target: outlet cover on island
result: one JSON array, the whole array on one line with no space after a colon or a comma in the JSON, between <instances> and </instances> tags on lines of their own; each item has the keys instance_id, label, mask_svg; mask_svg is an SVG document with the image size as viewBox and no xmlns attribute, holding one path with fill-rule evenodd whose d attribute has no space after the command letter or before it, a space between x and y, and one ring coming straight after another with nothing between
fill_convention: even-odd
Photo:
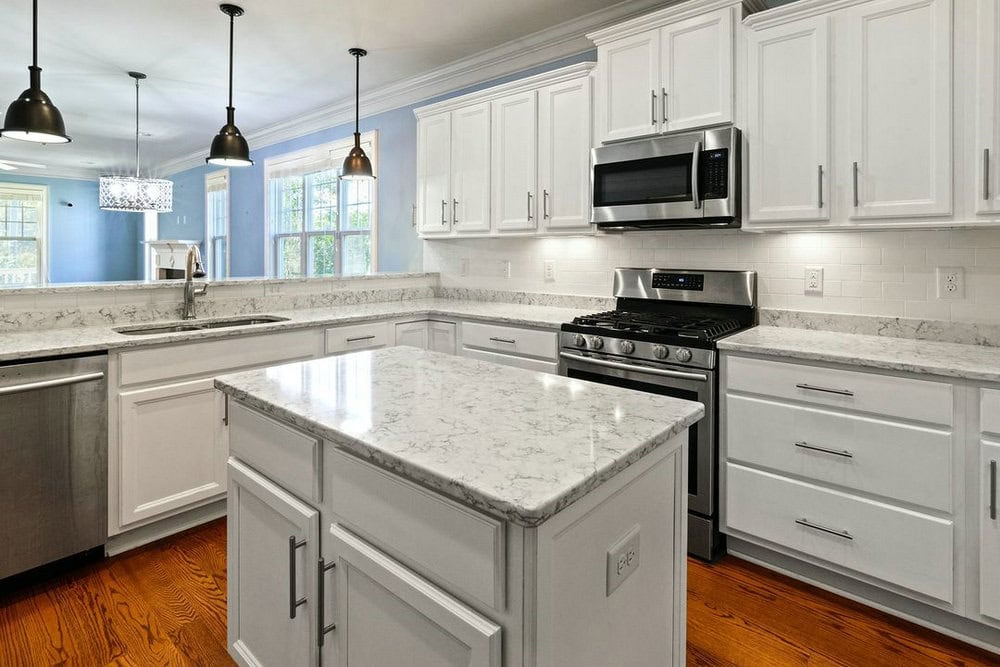
<instances>
[{"instance_id":1,"label":"outlet cover on island","mask_svg":"<svg viewBox=\"0 0 1000 667\"><path fill-rule=\"evenodd\" d=\"M620 539L607 550L606 579L606 596L610 596L630 575L638 569L640 562L640 525L635 525Z\"/></svg>"},{"instance_id":2,"label":"outlet cover on island","mask_svg":"<svg viewBox=\"0 0 1000 667\"><path fill-rule=\"evenodd\" d=\"M937 287L937 295L938 299L947 299L952 300L965 298L965 272L963 267L939 267L936 269Z\"/></svg>"},{"instance_id":3,"label":"outlet cover on island","mask_svg":"<svg viewBox=\"0 0 1000 667\"><path fill-rule=\"evenodd\" d=\"M543 274L545 282L555 282L555 260L544 260L543 265Z\"/></svg>"},{"instance_id":4,"label":"outlet cover on island","mask_svg":"<svg viewBox=\"0 0 1000 667\"><path fill-rule=\"evenodd\" d=\"M824 271L822 267L805 267L805 279L804 294L811 295L819 296L823 294L823 273Z\"/></svg>"}]
</instances>

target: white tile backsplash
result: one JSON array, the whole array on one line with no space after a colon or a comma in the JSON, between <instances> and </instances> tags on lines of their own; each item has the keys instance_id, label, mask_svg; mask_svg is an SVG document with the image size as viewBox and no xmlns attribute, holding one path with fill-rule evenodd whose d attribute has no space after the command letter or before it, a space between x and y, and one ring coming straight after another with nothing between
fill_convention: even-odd
<instances>
[{"instance_id":1,"label":"white tile backsplash","mask_svg":"<svg viewBox=\"0 0 1000 667\"><path fill-rule=\"evenodd\" d=\"M525 238L436 239L424 241L424 271L440 272L443 288L490 289L535 293L555 293L582 296L610 296L613 269L620 266L719 269L751 269L759 272L761 305L765 308L963 321L1000 322L1000 229L956 229L952 230L872 231L755 234L734 230L662 231L575 237ZM965 267L967 284L965 299L937 300L935 268L940 267ZM805 266L823 266L825 280L823 296L803 295ZM502 278L491 267L500 260L511 261L511 278ZM555 281L544 281L543 261L555 261ZM461 276L461 260L468 259L469 275Z\"/></svg>"}]
</instances>

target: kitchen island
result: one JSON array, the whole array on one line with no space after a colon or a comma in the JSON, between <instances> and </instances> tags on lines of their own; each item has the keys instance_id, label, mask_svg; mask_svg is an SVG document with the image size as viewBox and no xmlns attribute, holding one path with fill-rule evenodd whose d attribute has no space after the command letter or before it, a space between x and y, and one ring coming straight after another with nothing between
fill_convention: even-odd
<instances>
[{"instance_id":1,"label":"kitchen island","mask_svg":"<svg viewBox=\"0 0 1000 667\"><path fill-rule=\"evenodd\" d=\"M217 377L215 386L225 393L229 443L229 651L239 663L249 665L391 665L552 666L684 664L687 429L704 415L700 404L398 346Z\"/></svg>"}]
</instances>

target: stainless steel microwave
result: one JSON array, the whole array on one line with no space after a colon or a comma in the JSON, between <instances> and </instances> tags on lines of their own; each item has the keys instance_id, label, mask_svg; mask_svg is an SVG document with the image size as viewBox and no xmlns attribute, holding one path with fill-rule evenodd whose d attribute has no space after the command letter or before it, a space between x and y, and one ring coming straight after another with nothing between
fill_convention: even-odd
<instances>
[{"instance_id":1,"label":"stainless steel microwave","mask_svg":"<svg viewBox=\"0 0 1000 667\"><path fill-rule=\"evenodd\" d=\"M602 229L654 229L720 227L739 227L741 222L741 134L737 128L725 127L602 146L592 150L592 222Z\"/></svg>"}]
</instances>

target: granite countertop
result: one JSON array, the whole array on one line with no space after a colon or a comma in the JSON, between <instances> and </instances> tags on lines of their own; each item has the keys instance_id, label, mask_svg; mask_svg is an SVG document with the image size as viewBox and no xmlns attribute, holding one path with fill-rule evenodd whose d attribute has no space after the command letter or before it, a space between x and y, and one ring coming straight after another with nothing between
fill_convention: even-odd
<instances>
[{"instance_id":1,"label":"granite countertop","mask_svg":"<svg viewBox=\"0 0 1000 667\"><path fill-rule=\"evenodd\" d=\"M436 317L486 320L519 326L529 326L555 329L583 312L569 308L435 298L400 301L364 303L323 308L246 314L265 314L289 318L281 322L166 334L136 336L117 333L112 326L101 326L7 332L0 332L0 362L38 357L76 354L244 335L271 333L299 328L342 325L370 320L413 317L417 318ZM118 326L156 326L155 321Z\"/></svg>"},{"instance_id":2,"label":"granite countertop","mask_svg":"<svg viewBox=\"0 0 1000 667\"><path fill-rule=\"evenodd\" d=\"M760 326L723 339L717 344L721 350L844 364L895 371L928 374L988 382L1000 382L1000 348L986 346L792 328Z\"/></svg>"},{"instance_id":3,"label":"granite countertop","mask_svg":"<svg viewBox=\"0 0 1000 667\"><path fill-rule=\"evenodd\" d=\"M221 376L215 379L216 387L257 410L330 441L381 466L473 506L526 526L536 526L696 422L705 413L702 404L410 348L386 348Z\"/></svg>"}]
</instances>

